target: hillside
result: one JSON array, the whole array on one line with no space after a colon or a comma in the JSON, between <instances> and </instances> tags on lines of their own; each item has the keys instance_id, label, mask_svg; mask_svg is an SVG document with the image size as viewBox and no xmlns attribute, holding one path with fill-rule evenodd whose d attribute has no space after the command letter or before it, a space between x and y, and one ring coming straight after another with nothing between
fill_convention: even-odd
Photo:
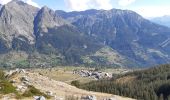
<instances>
[{"instance_id":1,"label":"hillside","mask_svg":"<svg viewBox=\"0 0 170 100\"><path fill-rule=\"evenodd\" d=\"M67 84L63 82L57 81L54 80L48 77L41 75L38 73L32 72L32 70L28 69L29 70L17 69L15 70L13 70L7 71L5 75L1 72L0 74L1 78L0 87L1 85L2 89L0 89L1 95L0 94L0 99L22 99L26 99L30 100L31 99L35 99L36 96L43 96L47 98L47 99L63 100L85 100L80 98L86 97L84 98L88 97L93 96L91 97L97 98L92 100L110 100L110 98L118 100L134 100L132 99L123 97L115 95L103 93L86 91ZM6 80L6 84L4 85L3 81L2 80ZM2 78L3 76L3 79Z\"/></svg>"},{"instance_id":2,"label":"hillside","mask_svg":"<svg viewBox=\"0 0 170 100\"><path fill-rule=\"evenodd\" d=\"M163 65L152 68L140 71L131 72L124 75L114 75L112 80L103 80L95 81L81 85L80 88L86 89L88 90L102 92L120 95L135 98L141 100L169 100L170 98L170 65Z\"/></svg>"}]
</instances>

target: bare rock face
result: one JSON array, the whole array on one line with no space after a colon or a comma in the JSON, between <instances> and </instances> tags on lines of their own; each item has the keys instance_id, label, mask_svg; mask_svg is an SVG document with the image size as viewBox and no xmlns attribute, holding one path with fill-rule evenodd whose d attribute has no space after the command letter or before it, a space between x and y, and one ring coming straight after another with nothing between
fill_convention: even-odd
<instances>
[{"instance_id":1,"label":"bare rock face","mask_svg":"<svg viewBox=\"0 0 170 100\"><path fill-rule=\"evenodd\" d=\"M34 22L35 26L35 33L40 32L48 32L48 28L54 28L69 24L69 22L68 24L65 20L58 16L56 16L54 11L45 6L46 7L41 8L38 13L36 17Z\"/></svg>"},{"instance_id":2,"label":"bare rock face","mask_svg":"<svg viewBox=\"0 0 170 100\"><path fill-rule=\"evenodd\" d=\"M90 95L88 96L83 97L80 99L85 100L97 100L96 96Z\"/></svg>"},{"instance_id":3,"label":"bare rock face","mask_svg":"<svg viewBox=\"0 0 170 100\"><path fill-rule=\"evenodd\" d=\"M46 100L44 96L34 96L34 99L37 100Z\"/></svg>"},{"instance_id":4,"label":"bare rock face","mask_svg":"<svg viewBox=\"0 0 170 100\"><path fill-rule=\"evenodd\" d=\"M33 33L34 33L34 23L33 25L34 18L38 11L38 8L36 8L18 0L19 1L15 0L3 6L0 13L0 30L1 38L7 41L7 42L10 48L11 44L12 46L11 42L12 42L14 38L18 38L20 37L22 39L20 40L26 41L26 40L31 44L35 43L34 42L34 39L35 37ZM26 38L25 40L21 36Z\"/></svg>"}]
</instances>

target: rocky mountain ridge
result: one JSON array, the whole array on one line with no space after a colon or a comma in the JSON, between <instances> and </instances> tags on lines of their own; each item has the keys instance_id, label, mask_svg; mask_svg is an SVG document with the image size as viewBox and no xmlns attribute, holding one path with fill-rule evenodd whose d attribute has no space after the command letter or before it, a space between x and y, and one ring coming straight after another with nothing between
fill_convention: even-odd
<instances>
[{"instance_id":1,"label":"rocky mountain ridge","mask_svg":"<svg viewBox=\"0 0 170 100\"><path fill-rule=\"evenodd\" d=\"M153 65L159 62L160 63L167 63L165 62L169 60L168 54L169 43L165 41L167 40L168 39L170 34L169 33L170 29L164 26L159 25L151 22L150 21L143 18L143 17L132 11L126 10L113 9L108 11L106 10L90 10L79 12L68 12L68 13L61 11L56 11L56 14L61 16L65 19L72 23L74 25L78 27L80 31L85 33L90 36L98 39L104 44L109 46L123 55L143 66ZM164 45L164 41L166 45L166 46L160 45L163 43Z\"/></svg>"},{"instance_id":2,"label":"rocky mountain ridge","mask_svg":"<svg viewBox=\"0 0 170 100\"><path fill-rule=\"evenodd\" d=\"M109 10L90 10L79 12L74 12L54 11L47 7L37 8L18 0L14 0L9 3L5 5L3 5L0 11L0 53L1 55L0 60L0 64L4 67L32 67L36 66L41 67L48 67L60 65L74 65L97 66L109 66L118 67L122 66L126 67L134 67L139 66L143 67L150 66L157 64L161 64L168 63L170 60L169 54L170 46L169 48L170 29L166 27L153 23L132 11L115 9Z\"/></svg>"}]
</instances>

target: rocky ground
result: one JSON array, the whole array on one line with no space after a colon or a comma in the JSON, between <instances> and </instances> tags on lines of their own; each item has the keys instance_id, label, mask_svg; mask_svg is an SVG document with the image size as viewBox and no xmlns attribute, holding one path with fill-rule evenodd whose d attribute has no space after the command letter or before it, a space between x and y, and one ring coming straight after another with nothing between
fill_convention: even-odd
<instances>
[{"instance_id":1,"label":"rocky ground","mask_svg":"<svg viewBox=\"0 0 170 100\"><path fill-rule=\"evenodd\" d=\"M7 76L11 79L10 80L13 84L13 85L17 87L17 91L21 92L21 93L25 91L29 85L31 85L48 95L52 97L50 98L53 100L70 100L67 98L73 97L79 100L133 100L133 99L122 97L114 95L101 93L94 92L82 90L70 85L66 84L66 83L54 80L35 72L33 72L29 70L22 70L18 69L16 70L7 72ZM7 99L4 100L10 100L12 99L12 95L10 99L10 97L3 97ZM24 98L27 99L35 99L39 97L35 96L31 98ZM44 100L43 98L42 96L42 100Z\"/></svg>"}]
</instances>

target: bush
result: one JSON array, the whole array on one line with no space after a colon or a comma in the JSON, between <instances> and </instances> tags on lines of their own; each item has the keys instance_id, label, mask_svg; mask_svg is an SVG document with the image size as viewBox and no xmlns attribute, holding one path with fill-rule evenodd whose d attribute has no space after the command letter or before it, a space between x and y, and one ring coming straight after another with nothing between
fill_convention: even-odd
<instances>
[{"instance_id":1,"label":"bush","mask_svg":"<svg viewBox=\"0 0 170 100\"><path fill-rule=\"evenodd\" d=\"M5 94L14 93L15 94L17 99L21 99L22 96L16 91L16 87L13 86L12 83L11 84L5 76L5 72L4 74L3 70L0 70L0 88L1 86L0 91L1 94Z\"/></svg>"},{"instance_id":2,"label":"bush","mask_svg":"<svg viewBox=\"0 0 170 100\"><path fill-rule=\"evenodd\" d=\"M16 62L15 66L16 64L16 67L21 68L26 68L30 67L30 64L27 60L24 60Z\"/></svg>"},{"instance_id":3,"label":"bush","mask_svg":"<svg viewBox=\"0 0 170 100\"><path fill-rule=\"evenodd\" d=\"M0 92L4 94L15 93L17 93L16 88L17 87L14 87L11 83L6 80L2 80L0 83L0 88L1 86Z\"/></svg>"},{"instance_id":4,"label":"bush","mask_svg":"<svg viewBox=\"0 0 170 100\"><path fill-rule=\"evenodd\" d=\"M80 82L77 80L73 81L72 80L71 85L78 87L80 87Z\"/></svg>"},{"instance_id":5,"label":"bush","mask_svg":"<svg viewBox=\"0 0 170 100\"><path fill-rule=\"evenodd\" d=\"M0 80L5 80L5 72L4 74L3 70L0 70Z\"/></svg>"}]
</instances>

